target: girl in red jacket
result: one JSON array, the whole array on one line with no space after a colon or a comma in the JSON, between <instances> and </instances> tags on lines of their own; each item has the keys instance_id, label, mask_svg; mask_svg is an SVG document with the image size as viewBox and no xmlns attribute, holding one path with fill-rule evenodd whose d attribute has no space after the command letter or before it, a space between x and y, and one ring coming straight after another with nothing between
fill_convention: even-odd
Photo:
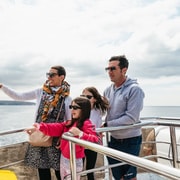
<instances>
[{"instance_id":1,"label":"girl in red jacket","mask_svg":"<svg viewBox=\"0 0 180 180\"><path fill-rule=\"evenodd\" d=\"M78 97L74 99L69 107L71 109L72 119L61 123L39 123L41 124L36 123L33 125L35 130L36 129L37 129L41 131L45 134L50 136L61 137L63 133L68 132L72 133L75 137L85 140L93 142L98 143L99 139L94 127L94 126L89 119L91 110L91 106L90 101L86 98L82 97ZM61 179L64 179L67 175L71 180L70 164L69 160L70 158L70 154L69 143L67 140L61 139L61 143L60 148L61 152L60 167L60 171ZM77 145L76 146L76 164L77 170L75 171L79 172L82 171L83 167L83 159L85 155L84 152L84 147ZM28 129L25 131L33 131L33 129ZM77 178L80 179L80 177Z\"/></svg>"}]
</instances>

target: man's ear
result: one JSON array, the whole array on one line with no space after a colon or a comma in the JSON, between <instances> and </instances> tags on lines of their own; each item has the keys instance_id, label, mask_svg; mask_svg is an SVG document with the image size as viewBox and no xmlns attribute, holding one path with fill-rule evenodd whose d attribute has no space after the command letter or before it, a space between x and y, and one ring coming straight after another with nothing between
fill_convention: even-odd
<instances>
[{"instance_id":1,"label":"man's ear","mask_svg":"<svg viewBox=\"0 0 180 180\"><path fill-rule=\"evenodd\" d=\"M63 81L65 78L65 76L64 75L60 75L60 79Z\"/></svg>"},{"instance_id":2,"label":"man's ear","mask_svg":"<svg viewBox=\"0 0 180 180\"><path fill-rule=\"evenodd\" d=\"M122 69L122 73L125 75L126 75L127 69L126 67Z\"/></svg>"}]
</instances>

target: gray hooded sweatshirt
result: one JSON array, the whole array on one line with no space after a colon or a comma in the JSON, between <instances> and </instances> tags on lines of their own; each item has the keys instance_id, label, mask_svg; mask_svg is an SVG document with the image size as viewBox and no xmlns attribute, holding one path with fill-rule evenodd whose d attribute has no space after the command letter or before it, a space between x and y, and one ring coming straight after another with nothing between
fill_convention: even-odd
<instances>
[{"instance_id":1,"label":"gray hooded sweatshirt","mask_svg":"<svg viewBox=\"0 0 180 180\"><path fill-rule=\"evenodd\" d=\"M108 87L106 88L104 92L104 96L108 99L110 104L110 108L105 119L105 123L106 122L108 127L114 127L131 125L140 122L140 111L142 110L143 106L144 93L142 89L138 86L137 80L133 79L127 77L126 81L119 87L115 88L114 84L112 84ZM134 137L141 135L141 128L129 128L131 129L121 130L111 132L111 134L114 138L119 139L123 139L127 138Z\"/></svg>"}]
</instances>

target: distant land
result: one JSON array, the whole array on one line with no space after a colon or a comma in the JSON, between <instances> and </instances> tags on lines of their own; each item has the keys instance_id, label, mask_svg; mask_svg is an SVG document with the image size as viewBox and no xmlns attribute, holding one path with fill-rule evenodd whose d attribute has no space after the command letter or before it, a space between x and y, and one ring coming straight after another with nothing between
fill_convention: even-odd
<instances>
[{"instance_id":1,"label":"distant land","mask_svg":"<svg viewBox=\"0 0 180 180\"><path fill-rule=\"evenodd\" d=\"M33 102L17 101L5 100L0 100L0 105L35 105L35 103Z\"/></svg>"}]
</instances>

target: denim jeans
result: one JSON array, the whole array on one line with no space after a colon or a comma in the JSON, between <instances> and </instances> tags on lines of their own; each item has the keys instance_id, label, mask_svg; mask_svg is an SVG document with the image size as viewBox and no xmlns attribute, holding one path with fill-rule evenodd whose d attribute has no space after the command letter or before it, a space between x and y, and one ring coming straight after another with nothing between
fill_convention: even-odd
<instances>
[{"instance_id":1,"label":"denim jeans","mask_svg":"<svg viewBox=\"0 0 180 180\"><path fill-rule=\"evenodd\" d=\"M114 149L130 154L137 156L139 155L141 145L142 141L142 136L140 136L124 139L116 139L111 136L111 139L109 143L108 142L108 146ZM113 168L112 169L112 173L115 180L120 180L122 177L126 180L136 177L137 172L137 168L133 166L127 164L127 165L120 166ZM112 158L108 157L108 160L109 164L115 164L121 162L117 160Z\"/></svg>"}]
</instances>

